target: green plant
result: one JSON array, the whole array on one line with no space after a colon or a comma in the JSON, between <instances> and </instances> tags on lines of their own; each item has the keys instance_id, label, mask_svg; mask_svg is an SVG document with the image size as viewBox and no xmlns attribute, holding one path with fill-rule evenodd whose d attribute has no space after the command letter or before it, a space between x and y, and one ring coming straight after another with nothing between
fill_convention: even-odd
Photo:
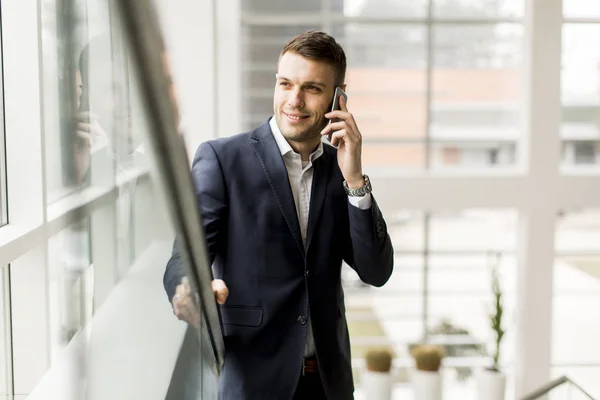
<instances>
[{"instance_id":1,"label":"green plant","mask_svg":"<svg viewBox=\"0 0 600 400\"><path fill-rule=\"evenodd\" d=\"M391 370L392 360L392 355L390 351L386 349L369 349L365 355L367 367L368 371L381 372L388 372Z\"/></svg>"},{"instance_id":2,"label":"green plant","mask_svg":"<svg viewBox=\"0 0 600 400\"><path fill-rule=\"evenodd\" d=\"M492 312L489 315L491 326L494 333L494 342L493 365L490 369L497 372L499 371L499 362L501 346L501 343L505 333L503 326L503 314L504 310L502 289L500 285L498 276L497 269L493 267L492 272L492 289L494 300L494 304Z\"/></svg>"},{"instance_id":3,"label":"green plant","mask_svg":"<svg viewBox=\"0 0 600 400\"><path fill-rule=\"evenodd\" d=\"M445 355L445 353L442 347L434 345L423 344L414 347L411 352L412 357L415 359L417 369L423 371L436 372L440 369L441 362Z\"/></svg>"}]
</instances>

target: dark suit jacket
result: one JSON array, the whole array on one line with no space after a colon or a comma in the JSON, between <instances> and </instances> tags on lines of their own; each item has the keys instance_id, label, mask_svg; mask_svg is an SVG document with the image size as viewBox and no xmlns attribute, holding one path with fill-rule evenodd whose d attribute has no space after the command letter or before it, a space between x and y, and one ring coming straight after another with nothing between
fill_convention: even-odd
<instances>
[{"instance_id":1,"label":"dark suit jacket","mask_svg":"<svg viewBox=\"0 0 600 400\"><path fill-rule=\"evenodd\" d=\"M224 367L220 380L220 400L291 400L300 375L307 331L307 319L310 315L321 378L329 400L353 399L353 388L350 349L341 279L342 259L354 268L363 281L374 286L382 286L390 277L393 267L393 250L384 219L374 199L370 210L361 210L350 204L342 184L343 178L337 162L335 147L324 145L324 154L315 161L306 244L306 250L303 244L294 202L284 162L267 121L252 132L207 142L198 148L192 167L198 206L201 212L210 260L216 277L225 280L230 292L226 305L221 306L226 351ZM167 266L164 283L170 300L184 273L175 244L173 255Z\"/></svg>"}]
</instances>

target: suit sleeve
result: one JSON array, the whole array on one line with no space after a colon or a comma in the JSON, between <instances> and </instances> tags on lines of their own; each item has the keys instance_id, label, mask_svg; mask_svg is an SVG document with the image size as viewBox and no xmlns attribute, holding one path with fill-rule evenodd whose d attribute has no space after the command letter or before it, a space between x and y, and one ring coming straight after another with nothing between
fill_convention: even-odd
<instances>
[{"instance_id":1,"label":"suit sleeve","mask_svg":"<svg viewBox=\"0 0 600 400\"><path fill-rule=\"evenodd\" d=\"M199 147L193 160L191 172L194 185L197 206L201 216L209 260L209 266L213 263L223 232L228 201L221 165L214 149L210 143L204 143ZM167 264L163 279L164 286L170 302L175 294L176 287L181 283L182 278L186 276L186 272L180 252L178 239L175 239L171 257Z\"/></svg>"},{"instance_id":2,"label":"suit sleeve","mask_svg":"<svg viewBox=\"0 0 600 400\"><path fill-rule=\"evenodd\" d=\"M362 281L373 286L381 287L387 282L392 273L394 261L394 251L384 218L373 196L371 208L362 210L348 202L349 229L349 236L344 251L344 259L357 273Z\"/></svg>"}]
</instances>

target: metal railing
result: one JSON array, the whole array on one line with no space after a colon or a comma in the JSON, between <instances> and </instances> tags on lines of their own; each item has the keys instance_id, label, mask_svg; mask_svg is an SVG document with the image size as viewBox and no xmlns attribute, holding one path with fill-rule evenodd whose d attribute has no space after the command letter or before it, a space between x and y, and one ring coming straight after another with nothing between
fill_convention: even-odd
<instances>
[{"instance_id":1,"label":"metal railing","mask_svg":"<svg viewBox=\"0 0 600 400\"><path fill-rule=\"evenodd\" d=\"M576 383L570 378L566 376L562 376L549 382L538 389L523 397L519 400L534 400L542 398L547 395L551 392L560 387L564 385L568 385L574 387L580 391L580 393L590 400L597 400L593 397L580 386Z\"/></svg>"},{"instance_id":2,"label":"metal railing","mask_svg":"<svg viewBox=\"0 0 600 400\"><path fill-rule=\"evenodd\" d=\"M184 142L177 129L175 110L169 91L169 82L163 58L164 48L162 35L153 2L146 0L115 1L130 47L130 52L134 61L137 77L145 103L150 132L147 138L153 160L153 172L160 190L166 201L179 243L181 253L192 288L199 296L198 304L202 318L199 331L203 354L209 357L213 363L216 374L220 374L223 363L224 347L220 314L211 287L212 274L206 252L204 235L201 222L201 217L197 207L193 184Z\"/></svg>"}]
</instances>

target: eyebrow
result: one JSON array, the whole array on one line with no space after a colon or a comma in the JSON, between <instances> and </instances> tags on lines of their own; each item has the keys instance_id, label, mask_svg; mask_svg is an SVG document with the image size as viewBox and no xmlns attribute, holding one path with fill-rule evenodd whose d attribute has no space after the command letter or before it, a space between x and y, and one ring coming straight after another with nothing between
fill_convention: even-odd
<instances>
[{"instance_id":1,"label":"eyebrow","mask_svg":"<svg viewBox=\"0 0 600 400\"><path fill-rule=\"evenodd\" d=\"M327 86L325 83L317 81L307 81L302 83L302 86L311 85L320 86L324 88ZM280 76L276 74L276 78L282 80L290 81L291 80L285 77L281 76Z\"/></svg>"}]
</instances>

